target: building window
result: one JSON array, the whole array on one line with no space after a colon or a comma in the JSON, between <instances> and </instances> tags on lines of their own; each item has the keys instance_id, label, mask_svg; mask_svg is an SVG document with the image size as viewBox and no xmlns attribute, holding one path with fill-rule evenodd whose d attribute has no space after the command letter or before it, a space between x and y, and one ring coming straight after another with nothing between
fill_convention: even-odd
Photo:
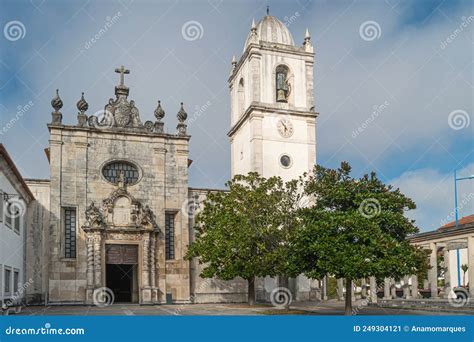
<instances>
[{"instance_id":1,"label":"building window","mask_svg":"<svg viewBox=\"0 0 474 342\"><path fill-rule=\"evenodd\" d=\"M238 89L237 94L238 92L238 103L237 105L238 115L242 115L245 109L244 110L245 101L244 82L243 78L241 78L239 82Z\"/></svg>"},{"instance_id":2,"label":"building window","mask_svg":"<svg viewBox=\"0 0 474 342\"><path fill-rule=\"evenodd\" d=\"M76 258L76 208L64 208L64 217L65 239L65 258Z\"/></svg>"},{"instance_id":3,"label":"building window","mask_svg":"<svg viewBox=\"0 0 474 342\"><path fill-rule=\"evenodd\" d=\"M17 212L13 219L13 225L14 231L19 234L20 234L20 232L21 218L20 213Z\"/></svg>"},{"instance_id":4,"label":"building window","mask_svg":"<svg viewBox=\"0 0 474 342\"><path fill-rule=\"evenodd\" d=\"M15 209L11 202L5 202L5 224L10 228L12 228L12 224L14 213L14 209Z\"/></svg>"},{"instance_id":5,"label":"building window","mask_svg":"<svg viewBox=\"0 0 474 342\"><path fill-rule=\"evenodd\" d=\"M165 216L165 256L166 260L170 260L175 258L174 247L174 239L175 217L175 213L166 213Z\"/></svg>"},{"instance_id":6,"label":"building window","mask_svg":"<svg viewBox=\"0 0 474 342\"><path fill-rule=\"evenodd\" d=\"M125 184L132 185L137 183L139 178L139 171L137 167L130 162L122 161L114 161L106 164L102 169L102 173L105 179L110 182L114 184L118 184L118 183L122 177Z\"/></svg>"},{"instance_id":7,"label":"building window","mask_svg":"<svg viewBox=\"0 0 474 342\"><path fill-rule=\"evenodd\" d=\"M5 268L4 273L4 293L6 294L10 294L11 288L11 269L7 268Z\"/></svg>"},{"instance_id":8,"label":"building window","mask_svg":"<svg viewBox=\"0 0 474 342\"><path fill-rule=\"evenodd\" d=\"M14 270L13 283L13 291L16 295L17 294L19 286L19 272L18 270Z\"/></svg>"},{"instance_id":9,"label":"building window","mask_svg":"<svg viewBox=\"0 0 474 342\"><path fill-rule=\"evenodd\" d=\"M284 168L290 168L292 164L292 161L290 156L286 154L284 154L280 156L280 165Z\"/></svg>"}]
</instances>

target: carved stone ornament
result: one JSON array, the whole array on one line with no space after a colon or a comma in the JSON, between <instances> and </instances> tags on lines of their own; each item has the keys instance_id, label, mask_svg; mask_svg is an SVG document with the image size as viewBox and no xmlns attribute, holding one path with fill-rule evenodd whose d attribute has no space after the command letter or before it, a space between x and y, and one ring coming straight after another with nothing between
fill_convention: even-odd
<instances>
[{"instance_id":1,"label":"carved stone ornament","mask_svg":"<svg viewBox=\"0 0 474 342\"><path fill-rule=\"evenodd\" d=\"M85 212L86 220L87 222L87 226L91 228L99 228L104 226L105 224L104 216L101 210L97 207L96 207L94 202L90 202L92 203L87 208Z\"/></svg>"},{"instance_id":2,"label":"carved stone ornament","mask_svg":"<svg viewBox=\"0 0 474 342\"><path fill-rule=\"evenodd\" d=\"M128 101L129 88L124 85L124 74L130 74L129 70L122 66L114 71L121 74L120 79L120 84L115 87L115 91L116 99L109 99L109 103L104 107L104 115L100 118L92 115L89 120L89 125L93 127L101 128L110 128L112 127L125 128L144 129L139 116L139 111L133 100Z\"/></svg>"},{"instance_id":3,"label":"carved stone ornament","mask_svg":"<svg viewBox=\"0 0 474 342\"><path fill-rule=\"evenodd\" d=\"M131 228L143 230L150 230L159 231L155 215L148 205L144 206L141 202L137 200L127 191L125 187L120 187L112 192L109 197L103 200L101 208L96 207L93 201L86 211L86 218L87 222L84 228L98 228L103 227L107 229L119 229L124 228L129 229Z\"/></svg>"}]
</instances>

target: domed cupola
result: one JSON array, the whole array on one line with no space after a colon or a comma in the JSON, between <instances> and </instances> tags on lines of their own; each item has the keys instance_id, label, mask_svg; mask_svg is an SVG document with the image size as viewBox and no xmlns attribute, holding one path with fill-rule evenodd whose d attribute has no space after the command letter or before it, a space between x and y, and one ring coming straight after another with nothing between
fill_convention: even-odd
<instances>
[{"instance_id":1,"label":"domed cupola","mask_svg":"<svg viewBox=\"0 0 474 342\"><path fill-rule=\"evenodd\" d=\"M253 42L257 42L261 41L269 43L273 43L294 46L294 41L292 36L285 24L275 17L268 14L267 10L267 15L256 24L256 26L253 22L251 30L248 36L244 48L244 52L249 44Z\"/></svg>"}]
</instances>

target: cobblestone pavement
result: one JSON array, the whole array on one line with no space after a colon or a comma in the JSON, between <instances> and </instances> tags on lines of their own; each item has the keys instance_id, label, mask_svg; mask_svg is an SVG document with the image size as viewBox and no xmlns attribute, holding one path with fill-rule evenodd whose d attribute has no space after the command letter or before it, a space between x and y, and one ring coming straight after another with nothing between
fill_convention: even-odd
<instances>
[{"instance_id":1,"label":"cobblestone pavement","mask_svg":"<svg viewBox=\"0 0 474 342\"><path fill-rule=\"evenodd\" d=\"M253 308L245 304L197 304L175 305L153 305L153 306L133 304L128 303L124 304L116 303L107 307L87 306L74 306L70 305L58 306L34 306L24 307L19 315L88 315L92 316L97 315L138 315L142 316L153 315L254 315L285 315L289 314L296 315L342 315L344 311L344 303L336 301L331 301L322 303L298 303L291 306L291 310L288 311L263 304L259 304ZM427 310L420 310L393 308L385 308L361 306L360 304L354 303L353 309L356 315L439 315L474 314L474 313L458 312L454 311L444 312L437 309Z\"/></svg>"}]
</instances>

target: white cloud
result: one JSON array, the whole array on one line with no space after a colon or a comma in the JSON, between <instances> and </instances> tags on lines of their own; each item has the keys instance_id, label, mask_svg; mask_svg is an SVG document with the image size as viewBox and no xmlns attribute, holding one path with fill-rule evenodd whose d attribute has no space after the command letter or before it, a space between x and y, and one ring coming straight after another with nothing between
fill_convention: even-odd
<instances>
[{"instance_id":1,"label":"white cloud","mask_svg":"<svg viewBox=\"0 0 474 342\"><path fill-rule=\"evenodd\" d=\"M393 179L390 183L401 190L406 195L414 200L417 205L417 209L409 213L410 217L416 220L416 222L421 231L426 231L438 228L447 223L455 220L454 209L454 176L452 172L446 173L442 173L433 169L420 169L418 170L405 172L399 177ZM459 218L470 215L474 213L474 180L470 180L458 181L458 198ZM457 171L457 177L466 177L474 174L474 162L462 169Z\"/></svg>"}]
</instances>

